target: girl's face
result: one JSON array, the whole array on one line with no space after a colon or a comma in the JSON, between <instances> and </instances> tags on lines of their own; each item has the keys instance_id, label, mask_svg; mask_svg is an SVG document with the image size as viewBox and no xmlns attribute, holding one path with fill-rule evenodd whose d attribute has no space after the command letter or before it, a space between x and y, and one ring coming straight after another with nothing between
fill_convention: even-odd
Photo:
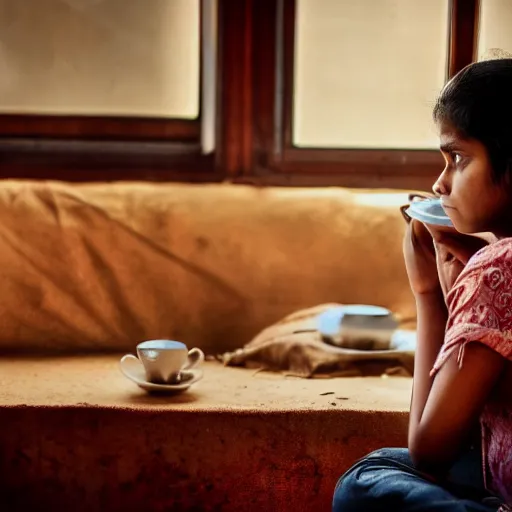
<instances>
[{"instance_id":1,"label":"girl's face","mask_svg":"<svg viewBox=\"0 0 512 512\"><path fill-rule=\"evenodd\" d=\"M443 205L455 228L462 233L474 233L491 232L500 237L512 236L512 188L508 180L501 183L494 182L492 178L492 168L488 153L484 145L477 140L464 138L449 124L440 122L440 149L446 164L442 173L434 185L433 189L435 194L441 197Z\"/></svg>"}]
</instances>

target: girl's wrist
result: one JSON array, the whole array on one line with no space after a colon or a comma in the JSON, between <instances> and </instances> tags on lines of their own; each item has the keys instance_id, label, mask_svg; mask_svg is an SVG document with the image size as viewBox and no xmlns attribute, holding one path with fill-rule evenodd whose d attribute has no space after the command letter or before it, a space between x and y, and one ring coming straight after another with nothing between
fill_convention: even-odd
<instances>
[{"instance_id":1,"label":"girl's wrist","mask_svg":"<svg viewBox=\"0 0 512 512\"><path fill-rule=\"evenodd\" d=\"M426 293L416 294L415 298L417 313L417 317L424 316L431 317L435 316L438 320L441 316L445 320L447 320L448 312L444 296L441 289L438 291L434 291Z\"/></svg>"},{"instance_id":2,"label":"girl's wrist","mask_svg":"<svg viewBox=\"0 0 512 512\"><path fill-rule=\"evenodd\" d=\"M416 294L415 297L418 322L420 319L429 321L427 322L433 321L438 322L442 320L445 323L448 318L448 311L443 293L440 289L439 291L433 291L428 293Z\"/></svg>"},{"instance_id":3,"label":"girl's wrist","mask_svg":"<svg viewBox=\"0 0 512 512\"><path fill-rule=\"evenodd\" d=\"M441 286L437 288L432 290L422 292L418 292L414 293L414 296L417 304L424 303L440 302L445 304L445 300L443 292Z\"/></svg>"}]
</instances>

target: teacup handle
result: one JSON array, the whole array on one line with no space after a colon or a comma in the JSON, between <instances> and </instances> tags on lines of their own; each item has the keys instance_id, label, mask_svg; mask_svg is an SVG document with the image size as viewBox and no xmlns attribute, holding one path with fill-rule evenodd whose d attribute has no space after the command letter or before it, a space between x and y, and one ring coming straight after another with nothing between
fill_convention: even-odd
<instances>
[{"instance_id":1,"label":"teacup handle","mask_svg":"<svg viewBox=\"0 0 512 512\"><path fill-rule=\"evenodd\" d=\"M205 357L203 351L198 348L192 348L188 353L188 362L184 365L182 369L187 370L196 367L204 361Z\"/></svg>"},{"instance_id":2,"label":"teacup handle","mask_svg":"<svg viewBox=\"0 0 512 512\"><path fill-rule=\"evenodd\" d=\"M120 361L121 364L125 362L126 361L131 360L129 361L136 360L137 362L141 362L140 361L135 355L131 354L127 354L123 356Z\"/></svg>"}]
</instances>

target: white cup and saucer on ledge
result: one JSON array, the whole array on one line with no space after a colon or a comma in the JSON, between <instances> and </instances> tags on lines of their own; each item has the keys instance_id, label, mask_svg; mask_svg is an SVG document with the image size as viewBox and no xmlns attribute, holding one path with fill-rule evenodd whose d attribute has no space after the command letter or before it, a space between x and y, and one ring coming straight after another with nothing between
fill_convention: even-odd
<instances>
[{"instance_id":1,"label":"white cup and saucer on ledge","mask_svg":"<svg viewBox=\"0 0 512 512\"><path fill-rule=\"evenodd\" d=\"M184 343L171 340L150 340L138 344L136 348L137 357L131 354L124 355L120 361L120 369L125 376L141 388L149 392L175 393L184 391L203 377L203 371L197 367L204 361L204 353L198 348L188 349Z\"/></svg>"}]
</instances>

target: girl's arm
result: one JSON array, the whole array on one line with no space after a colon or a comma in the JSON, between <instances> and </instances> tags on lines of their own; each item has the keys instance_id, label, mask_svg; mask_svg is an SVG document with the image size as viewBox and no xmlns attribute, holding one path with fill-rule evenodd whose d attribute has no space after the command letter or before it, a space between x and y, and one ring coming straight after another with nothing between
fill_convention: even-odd
<instances>
[{"instance_id":1,"label":"girl's arm","mask_svg":"<svg viewBox=\"0 0 512 512\"><path fill-rule=\"evenodd\" d=\"M449 468L469 441L482 410L504 367L505 359L495 351L480 343L470 343L465 346L462 368L457 361L457 351L445 362L434 379L429 375L443 342L447 314L442 295L430 294L417 296L418 330L418 337L408 439L411 458L418 468L429 473L442 473Z\"/></svg>"},{"instance_id":2,"label":"girl's arm","mask_svg":"<svg viewBox=\"0 0 512 512\"><path fill-rule=\"evenodd\" d=\"M427 380L427 376L422 374L423 379L419 380L417 396L413 398L409 431L409 449L412 460L419 469L433 474L442 473L450 467L467 444L483 409L504 368L505 360L498 352L479 342L472 342L465 346L462 368L457 360L457 352L453 353L441 368L431 384ZM430 358L430 350L421 350L420 357ZM425 345L433 340L423 339ZM422 361L418 361L418 366L423 366ZM429 329L424 330L426 336Z\"/></svg>"},{"instance_id":3,"label":"girl's arm","mask_svg":"<svg viewBox=\"0 0 512 512\"><path fill-rule=\"evenodd\" d=\"M473 433L480 414L503 370L506 358L480 342L466 344L461 366L457 360L458 354L457 349L442 365L435 378L429 376L444 341L447 313L443 292L450 289L458 275L478 247L465 236L448 236L444 233L430 232L420 223L412 221L407 228L404 240L404 257L411 287L416 299L418 321L414 379L409 428L409 449L412 459L419 468L430 473L442 473L448 469L468 442ZM436 240L435 251L432 237Z\"/></svg>"},{"instance_id":4,"label":"girl's arm","mask_svg":"<svg viewBox=\"0 0 512 512\"><path fill-rule=\"evenodd\" d=\"M447 310L440 289L437 293L433 292L416 296L417 320L417 343L414 364L414 371L413 388L410 412L408 443L411 450L411 455L415 458L412 449L416 438L417 429L419 424L432 387L433 380L430 374L443 343L447 318Z\"/></svg>"}]
</instances>

